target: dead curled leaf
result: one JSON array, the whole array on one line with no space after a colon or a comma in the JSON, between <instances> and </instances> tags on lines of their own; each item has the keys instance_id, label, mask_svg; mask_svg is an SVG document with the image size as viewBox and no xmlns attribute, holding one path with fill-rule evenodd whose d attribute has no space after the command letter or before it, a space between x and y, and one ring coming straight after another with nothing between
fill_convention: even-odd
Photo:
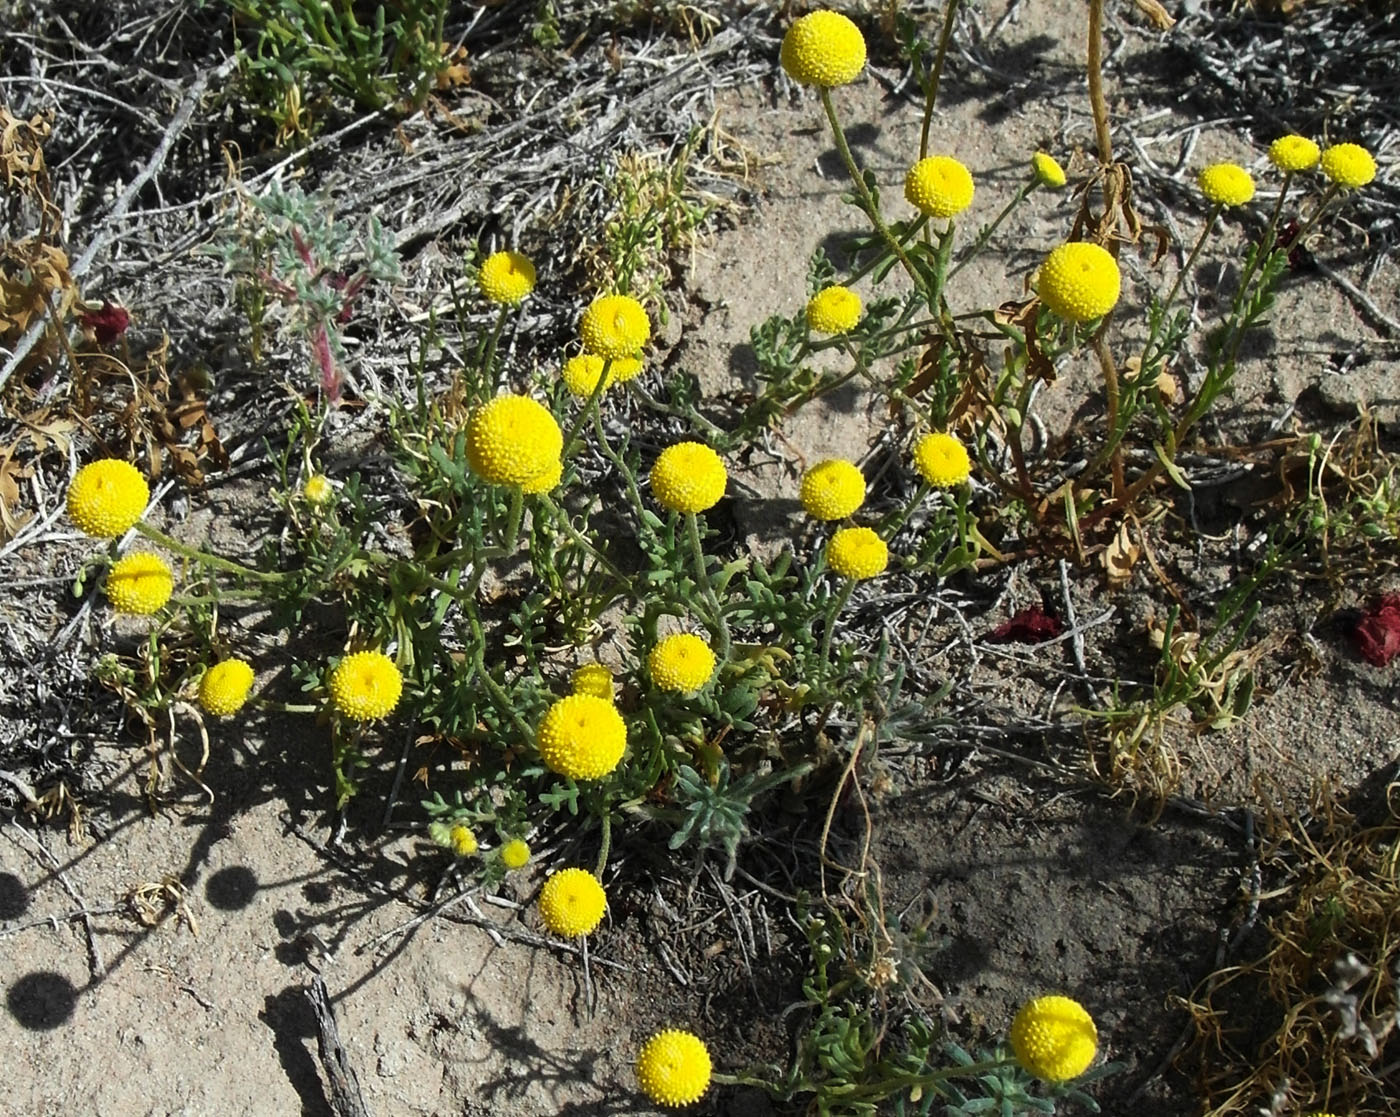
<instances>
[{"instance_id":1,"label":"dead curled leaf","mask_svg":"<svg viewBox=\"0 0 1400 1117\"><path fill-rule=\"evenodd\" d=\"M1142 554L1142 547L1131 539L1128 523L1122 523L1114 539L1109 543L1100 556L1110 588L1121 588L1130 581L1134 567Z\"/></svg>"}]
</instances>

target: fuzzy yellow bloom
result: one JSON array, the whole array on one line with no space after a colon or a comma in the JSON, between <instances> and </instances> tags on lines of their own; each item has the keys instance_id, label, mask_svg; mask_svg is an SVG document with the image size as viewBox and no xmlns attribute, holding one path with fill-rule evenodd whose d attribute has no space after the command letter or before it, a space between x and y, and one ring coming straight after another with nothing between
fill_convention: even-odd
<instances>
[{"instance_id":1,"label":"fuzzy yellow bloom","mask_svg":"<svg viewBox=\"0 0 1400 1117\"><path fill-rule=\"evenodd\" d=\"M130 529L141 517L150 498L149 486L137 469L125 460L104 459L89 464L78 471L69 486L66 501L67 512L74 523L84 534L97 538L115 538Z\"/></svg>"},{"instance_id":2,"label":"fuzzy yellow bloom","mask_svg":"<svg viewBox=\"0 0 1400 1117\"><path fill-rule=\"evenodd\" d=\"M537 476L521 484L522 492L527 495L534 495L551 491L559 484L562 478L563 470L562 459L556 458L551 466Z\"/></svg>"},{"instance_id":3,"label":"fuzzy yellow bloom","mask_svg":"<svg viewBox=\"0 0 1400 1117\"><path fill-rule=\"evenodd\" d=\"M119 613L138 615L151 615L160 610L169 600L173 592L173 573L169 565L160 557L150 552L132 552L114 563L105 580L105 591L114 610Z\"/></svg>"},{"instance_id":4,"label":"fuzzy yellow bloom","mask_svg":"<svg viewBox=\"0 0 1400 1117\"><path fill-rule=\"evenodd\" d=\"M1039 272L1038 291L1044 304L1061 317L1074 322L1085 322L1101 317L1115 305L1120 295L1121 277L1117 263L1109 252L1098 245L1085 242L1071 242L1058 246L1048 255Z\"/></svg>"},{"instance_id":5,"label":"fuzzy yellow bloom","mask_svg":"<svg viewBox=\"0 0 1400 1117\"><path fill-rule=\"evenodd\" d=\"M841 529L834 533L826 548L826 561L831 570L842 577L854 580L868 579L882 573L888 565L888 546L875 531L867 527L850 527Z\"/></svg>"},{"instance_id":6,"label":"fuzzy yellow bloom","mask_svg":"<svg viewBox=\"0 0 1400 1117\"><path fill-rule=\"evenodd\" d=\"M454 825L449 829L448 836L453 853L459 857L466 857L475 854L480 846L472 830L465 825L459 823Z\"/></svg>"},{"instance_id":7,"label":"fuzzy yellow bloom","mask_svg":"<svg viewBox=\"0 0 1400 1117\"><path fill-rule=\"evenodd\" d=\"M317 506L329 503L335 499L335 490L329 479L321 474L314 474L306 480L302 490L302 497L307 503Z\"/></svg>"},{"instance_id":8,"label":"fuzzy yellow bloom","mask_svg":"<svg viewBox=\"0 0 1400 1117\"><path fill-rule=\"evenodd\" d=\"M529 845L523 840L518 838L507 841L500 849L500 856L503 866L509 871L515 871L521 869L528 863L531 853Z\"/></svg>"},{"instance_id":9,"label":"fuzzy yellow bloom","mask_svg":"<svg viewBox=\"0 0 1400 1117\"><path fill-rule=\"evenodd\" d=\"M914 461L919 472L928 483L937 488L953 488L968 480L971 470L971 462L967 450L956 437L941 431L924 435L916 444L914 450Z\"/></svg>"},{"instance_id":10,"label":"fuzzy yellow bloom","mask_svg":"<svg viewBox=\"0 0 1400 1117\"><path fill-rule=\"evenodd\" d=\"M698 636L686 633L665 637L654 646L648 657L648 671L655 685L662 690L687 693L699 690L713 675L716 664L715 656L706 642Z\"/></svg>"},{"instance_id":11,"label":"fuzzy yellow bloom","mask_svg":"<svg viewBox=\"0 0 1400 1117\"><path fill-rule=\"evenodd\" d=\"M524 485L538 480L559 461L563 448L563 435L555 418L542 404L528 397L516 395L501 395L478 409L470 417L467 430L466 455L472 470L489 483L508 485Z\"/></svg>"},{"instance_id":12,"label":"fuzzy yellow bloom","mask_svg":"<svg viewBox=\"0 0 1400 1117\"><path fill-rule=\"evenodd\" d=\"M607 364L607 380L604 386L605 391L615 383L625 383L639 374L643 366L641 360L635 357L614 358L609 366L605 358L595 353L582 353L571 358L562 366L561 377L569 391L577 397L586 399L592 395Z\"/></svg>"},{"instance_id":13,"label":"fuzzy yellow bloom","mask_svg":"<svg viewBox=\"0 0 1400 1117\"><path fill-rule=\"evenodd\" d=\"M620 761L626 746L626 726L621 716L610 701L588 694L574 694L556 701L545 714L536 732L536 746L545 765L555 773L576 780L597 780L612 771Z\"/></svg>"},{"instance_id":14,"label":"fuzzy yellow bloom","mask_svg":"<svg viewBox=\"0 0 1400 1117\"><path fill-rule=\"evenodd\" d=\"M199 705L205 712L217 717L228 717L239 711L247 702L254 679L254 669L245 661L235 657L215 663L204 674L200 682L198 697Z\"/></svg>"},{"instance_id":15,"label":"fuzzy yellow bloom","mask_svg":"<svg viewBox=\"0 0 1400 1117\"><path fill-rule=\"evenodd\" d=\"M861 315L862 305L859 295L844 286L834 285L826 288L811 298L806 306L806 317L810 330L834 335L847 333L855 327Z\"/></svg>"},{"instance_id":16,"label":"fuzzy yellow bloom","mask_svg":"<svg viewBox=\"0 0 1400 1117\"><path fill-rule=\"evenodd\" d=\"M707 510L722 498L727 482L727 474L723 461L713 449L701 443L688 441L672 445L661 452L650 473L650 481L653 492L664 507L681 513L697 513Z\"/></svg>"},{"instance_id":17,"label":"fuzzy yellow bloom","mask_svg":"<svg viewBox=\"0 0 1400 1117\"><path fill-rule=\"evenodd\" d=\"M1322 173L1335 184L1347 188L1358 188L1371 182L1378 171L1374 158L1365 148L1353 143L1343 143L1328 147L1321 155L1320 162Z\"/></svg>"},{"instance_id":18,"label":"fuzzy yellow bloom","mask_svg":"<svg viewBox=\"0 0 1400 1117\"><path fill-rule=\"evenodd\" d=\"M1061 165L1053 156L1043 152L1036 152L1032 158L1032 173L1037 183L1043 187L1051 189L1061 189L1066 185L1067 179L1066 173Z\"/></svg>"},{"instance_id":19,"label":"fuzzy yellow bloom","mask_svg":"<svg viewBox=\"0 0 1400 1117\"><path fill-rule=\"evenodd\" d=\"M538 900L542 920L549 931L562 937L577 937L589 934L600 924L606 908L606 897L603 887L591 873L581 868L567 868L551 875L544 884Z\"/></svg>"},{"instance_id":20,"label":"fuzzy yellow bloom","mask_svg":"<svg viewBox=\"0 0 1400 1117\"><path fill-rule=\"evenodd\" d=\"M798 84L831 88L853 82L866 63L866 46L861 32L849 18L837 12L822 10L803 15L791 25L784 36L780 52L780 62L785 72Z\"/></svg>"},{"instance_id":21,"label":"fuzzy yellow bloom","mask_svg":"<svg viewBox=\"0 0 1400 1117\"><path fill-rule=\"evenodd\" d=\"M635 1069L638 1082L643 1092L655 1103L670 1106L685 1106L697 1101L706 1091L711 1080L712 1062L706 1045L692 1033L679 1030L667 1030L651 1036L639 1051Z\"/></svg>"},{"instance_id":22,"label":"fuzzy yellow bloom","mask_svg":"<svg viewBox=\"0 0 1400 1117\"><path fill-rule=\"evenodd\" d=\"M649 320L644 308L636 299L626 295L613 294L596 298L585 311L580 322L580 333L585 351L606 358L636 357L650 337L651 329Z\"/></svg>"},{"instance_id":23,"label":"fuzzy yellow bloom","mask_svg":"<svg viewBox=\"0 0 1400 1117\"><path fill-rule=\"evenodd\" d=\"M1285 172L1292 173L1311 169L1318 164L1320 156L1320 148L1313 140L1296 134L1289 134L1278 138L1271 143L1268 153L1269 158L1274 165Z\"/></svg>"},{"instance_id":24,"label":"fuzzy yellow bloom","mask_svg":"<svg viewBox=\"0 0 1400 1117\"><path fill-rule=\"evenodd\" d=\"M1052 995L1036 998L1023 1005L1014 1018L1009 1037L1016 1059L1033 1076L1052 1083L1076 1078L1090 1066L1097 1052L1097 1031L1091 1016L1079 1003L1068 997Z\"/></svg>"},{"instance_id":25,"label":"fuzzy yellow bloom","mask_svg":"<svg viewBox=\"0 0 1400 1117\"><path fill-rule=\"evenodd\" d=\"M331 704L338 713L355 721L367 721L384 717L395 708L402 694L402 675L393 660L379 651L360 651L344 656L332 671L329 682Z\"/></svg>"},{"instance_id":26,"label":"fuzzy yellow bloom","mask_svg":"<svg viewBox=\"0 0 1400 1117\"><path fill-rule=\"evenodd\" d=\"M580 667L572 673L570 682L573 693L589 695L612 702L614 697L612 672L602 663L590 663Z\"/></svg>"},{"instance_id":27,"label":"fuzzy yellow bloom","mask_svg":"<svg viewBox=\"0 0 1400 1117\"><path fill-rule=\"evenodd\" d=\"M816 519L827 521L844 519L860 508L866 497L866 484L861 471L851 462L841 459L827 459L808 469L801 479L800 500L807 513Z\"/></svg>"},{"instance_id":28,"label":"fuzzy yellow bloom","mask_svg":"<svg viewBox=\"0 0 1400 1117\"><path fill-rule=\"evenodd\" d=\"M1243 205L1254 197L1255 187L1252 177L1243 167L1229 163L1220 163L1205 167L1198 173L1198 184L1206 199L1216 205L1231 207Z\"/></svg>"},{"instance_id":29,"label":"fuzzy yellow bloom","mask_svg":"<svg viewBox=\"0 0 1400 1117\"><path fill-rule=\"evenodd\" d=\"M517 305L533 290L536 279L535 267L528 258L517 252L506 250L494 253L486 258L479 269L478 281L483 294L489 301L503 305Z\"/></svg>"},{"instance_id":30,"label":"fuzzy yellow bloom","mask_svg":"<svg viewBox=\"0 0 1400 1117\"><path fill-rule=\"evenodd\" d=\"M971 205L975 190L971 174L961 162L949 156L931 156L918 161L907 172L904 188L905 198L925 215L940 218L951 218Z\"/></svg>"}]
</instances>

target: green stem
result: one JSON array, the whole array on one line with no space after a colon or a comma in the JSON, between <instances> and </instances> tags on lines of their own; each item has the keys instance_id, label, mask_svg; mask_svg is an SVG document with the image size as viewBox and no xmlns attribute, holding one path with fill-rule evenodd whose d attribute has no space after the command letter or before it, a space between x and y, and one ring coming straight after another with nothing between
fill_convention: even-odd
<instances>
[{"instance_id":1,"label":"green stem","mask_svg":"<svg viewBox=\"0 0 1400 1117\"><path fill-rule=\"evenodd\" d=\"M926 92L920 142L920 159L927 157L932 117L949 46L951 42L956 14L959 6L959 0L948 0L948 6L946 10L933 68L929 76Z\"/></svg>"},{"instance_id":2,"label":"green stem","mask_svg":"<svg viewBox=\"0 0 1400 1117\"><path fill-rule=\"evenodd\" d=\"M819 662L824 672L830 661L830 646L837 619L848 603L855 587L855 579L846 579L841 589L826 611L825 624L819 656Z\"/></svg>"},{"instance_id":3,"label":"green stem","mask_svg":"<svg viewBox=\"0 0 1400 1117\"><path fill-rule=\"evenodd\" d=\"M495 361L498 344L509 309L507 306L502 306L487 342L482 362L480 383L490 385L489 399L496 395L500 387L499 371L495 367Z\"/></svg>"},{"instance_id":4,"label":"green stem","mask_svg":"<svg viewBox=\"0 0 1400 1117\"><path fill-rule=\"evenodd\" d=\"M837 149L862 203L862 207L877 233L899 260L917 287L921 284L919 273L899 242L893 235L881 217L876 203L853 157L836 114L829 89L822 86L819 95L832 130Z\"/></svg>"},{"instance_id":5,"label":"green stem","mask_svg":"<svg viewBox=\"0 0 1400 1117\"><path fill-rule=\"evenodd\" d=\"M478 676L500 710L508 715L524 742L531 744L534 740L534 733L530 726L523 720L514 703L501 685L497 683L486 667L484 661L484 634L479 621L475 615L468 614L473 636L473 660Z\"/></svg>"},{"instance_id":6,"label":"green stem","mask_svg":"<svg viewBox=\"0 0 1400 1117\"><path fill-rule=\"evenodd\" d=\"M716 657L719 665L726 663L730 655L731 635L724 613L710 580L707 561L701 542L696 513L685 513L687 534L689 539L697 580L710 612L717 641Z\"/></svg>"},{"instance_id":7,"label":"green stem","mask_svg":"<svg viewBox=\"0 0 1400 1117\"><path fill-rule=\"evenodd\" d=\"M630 583L631 579L625 575L584 536L575 529L566 515L548 494L540 494L537 498L571 540L583 549L604 569L613 577L625 585Z\"/></svg>"},{"instance_id":8,"label":"green stem","mask_svg":"<svg viewBox=\"0 0 1400 1117\"><path fill-rule=\"evenodd\" d=\"M1022 186L1013 197L988 226L981 230L976 238L953 267L949 270L947 278L951 279L968 263L980 253L1003 222L1013 211L1036 187L1038 181L1033 178L1030 182Z\"/></svg>"},{"instance_id":9,"label":"green stem","mask_svg":"<svg viewBox=\"0 0 1400 1117\"><path fill-rule=\"evenodd\" d=\"M566 462L572 454L573 446L584 424L596 415L600 399L608 384L612 360L610 356L605 360L597 382L594 386L584 406L576 417L564 439L564 444L560 459Z\"/></svg>"},{"instance_id":10,"label":"green stem","mask_svg":"<svg viewBox=\"0 0 1400 1117\"><path fill-rule=\"evenodd\" d=\"M692 407L683 410L654 399L635 379L627 383L628 389L644 406L653 411L689 421L705 430L710 437L719 441L727 442L731 434L704 417Z\"/></svg>"},{"instance_id":11,"label":"green stem","mask_svg":"<svg viewBox=\"0 0 1400 1117\"><path fill-rule=\"evenodd\" d=\"M600 880L606 867L610 852L611 840L611 816L605 807L600 818L602 834L599 854L594 875Z\"/></svg>"},{"instance_id":12,"label":"green stem","mask_svg":"<svg viewBox=\"0 0 1400 1117\"><path fill-rule=\"evenodd\" d=\"M186 558L209 567L242 577L265 582L277 582L285 580L286 574L260 571L218 556L212 555L180 542L167 534L141 520L134 525L137 531L148 539Z\"/></svg>"},{"instance_id":13,"label":"green stem","mask_svg":"<svg viewBox=\"0 0 1400 1117\"><path fill-rule=\"evenodd\" d=\"M503 544L503 548L507 554L513 554L517 548L523 512L523 491L520 485L512 486L511 501L509 507L507 524Z\"/></svg>"},{"instance_id":14,"label":"green stem","mask_svg":"<svg viewBox=\"0 0 1400 1117\"><path fill-rule=\"evenodd\" d=\"M932 486L926 481L921 481L919 487L914 495L894 519L881 524L879 532L887 543L892 542L898 535L913 510L919 505L931 490Z\"/></svg>"},{"instance_id":15,"label":"green stem","mask_svg":"<svg viewBox=\"0 0 1400 1117\"><path fill-rule=\"evenodd\" d=\"M1162 310L1164 317L1179 291L1186 276L1192 269L1221 211L1222 207L1217 203L1212 207L1207 220L1185 263L1178 273L1162 304Z\"/></svg>"}]
</instances>

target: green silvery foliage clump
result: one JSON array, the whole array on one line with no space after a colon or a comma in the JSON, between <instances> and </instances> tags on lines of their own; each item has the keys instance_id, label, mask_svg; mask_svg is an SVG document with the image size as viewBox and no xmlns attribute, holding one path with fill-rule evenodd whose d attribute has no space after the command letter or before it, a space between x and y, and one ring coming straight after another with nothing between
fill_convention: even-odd
<instances>
[{"instance_id":1,"label":"green silvery foliage clump","mask_svg":"<svg viewBox=\"0 0 1400 1117\"><path fill-rule=\"evenodd\" d=\"M328 196L306 194L295 185L285 190L275 180L262 195L245 197L239 220L212 249L234 280L234 299L244 310L250 323L254 359L260 357L269 303L281 306L285 328L303 336L311 348L313 361L328 401L338 400L342 386L344 353L339 329L352 318L355 301L370 283L396 281L400 275L399 260L391 239L373 213L356 223L337 222Z\"/></svg>"}]
</instances>

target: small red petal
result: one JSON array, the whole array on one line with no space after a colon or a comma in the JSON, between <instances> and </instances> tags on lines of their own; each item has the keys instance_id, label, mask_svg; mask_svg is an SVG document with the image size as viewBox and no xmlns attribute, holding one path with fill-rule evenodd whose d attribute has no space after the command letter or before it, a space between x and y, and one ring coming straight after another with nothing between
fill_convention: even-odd
<instances>
[{"instance_id":1,"label":"small red petal","mask_svg":"<svg viewBox=\"0 0 1400 1117\"><path fill-rule=\"evenodd\" d=\"M93 331L98 344L103 345L111 344L126 331L130 323L130 316L125 308L104 301L100 309L82 314L79 319L85 327Z\"/></svg>"},{"instance_id":2,"label":"small red petal","mask_svg":"<svg viewBox=\"0 0 1400 1117\"><path fill-rule=\"evenodd\" d=\"M1374 666L1384 667L1400 654L1400 594L1387 594L1364 613L1353 629L1351 635L1359 654Z\"/></svg>"},{"instance_id":3,"label":"small red petal","mask_svg":"<svg viewBox=\"0 0 1400 1117\"><path fill-rule=\"evenodd\" d=\"M1034 644L1053 639L1064 632L1063 622L1057 617L1046 613L1040 605L1035 605L1016 613L1007 621L993 629L986 637L987 642L1000 643L1016 642Z\"/></svg>"}]
</instances>

